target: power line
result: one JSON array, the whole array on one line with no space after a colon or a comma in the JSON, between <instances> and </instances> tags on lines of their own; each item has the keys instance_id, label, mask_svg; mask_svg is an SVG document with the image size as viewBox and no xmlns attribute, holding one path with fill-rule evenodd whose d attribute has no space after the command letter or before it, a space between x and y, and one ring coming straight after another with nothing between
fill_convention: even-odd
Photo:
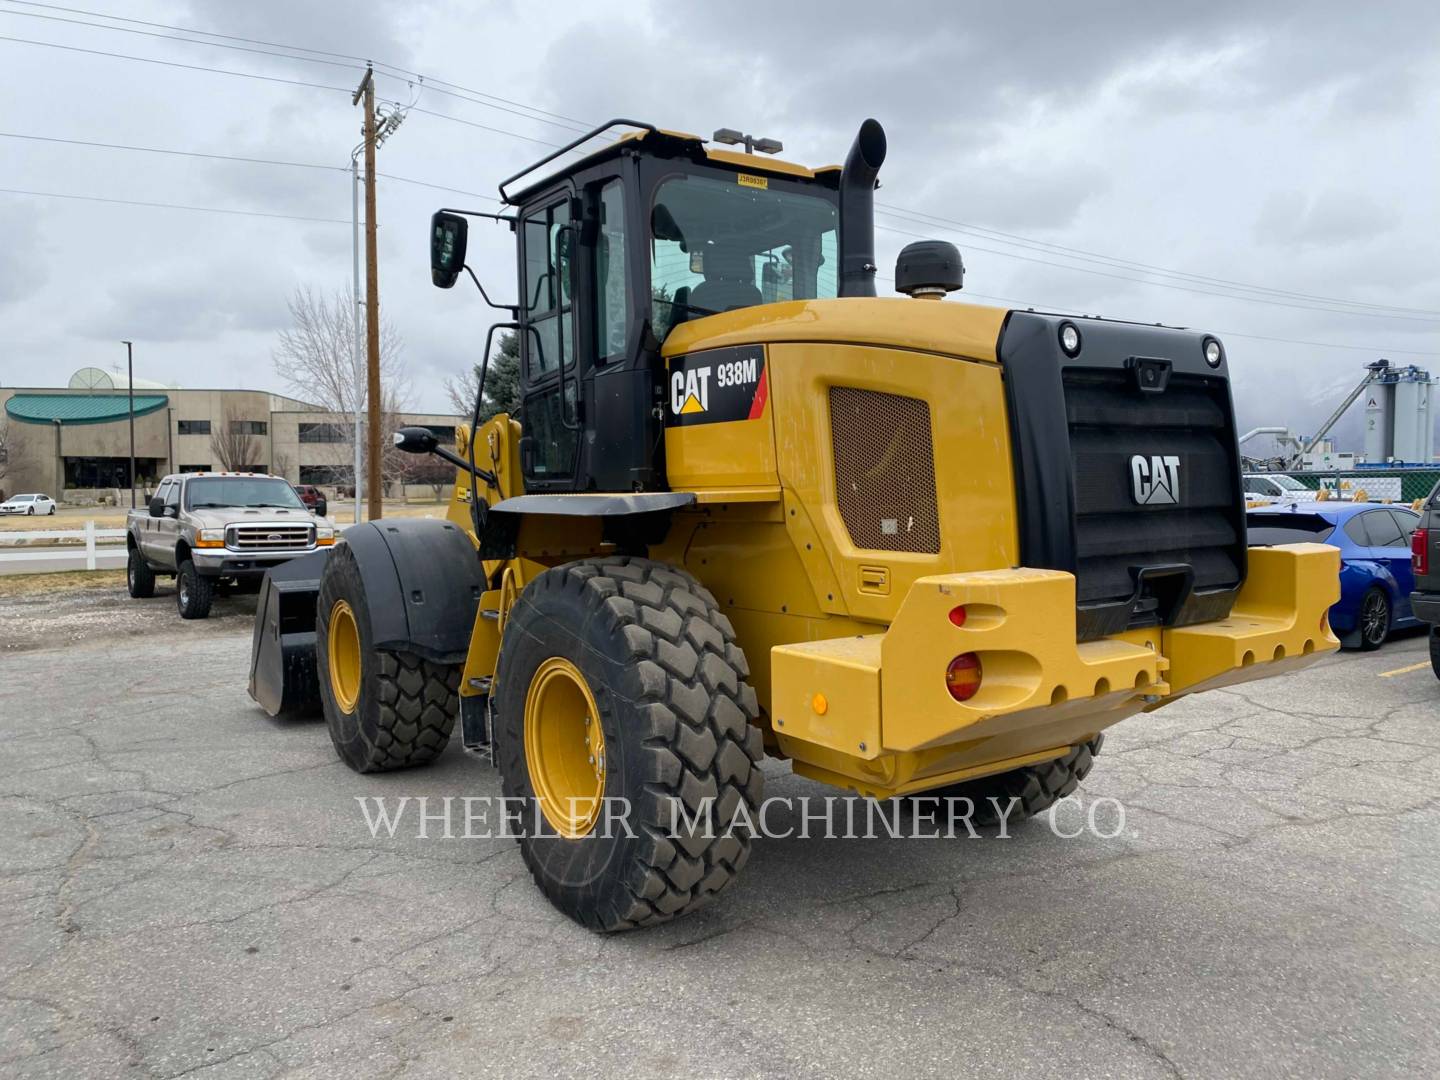
<instances>
[{"instance_id":1,"label":"power line","mask_svg":"<svg viewBox=\"0 0 1440 1080\"><path fill-rule=\"evenodd\" d=\"M1378 318L1435 324L1440 321L1440 315L1430 317L1363 311L1351 311L1305 303L1255 297L1223 292L1170 282L1156 281L1065 264L1030 256L967 244L968 250L1031 263L1128 282L1271 306L1285 307L1311 311L1321 311L1344 316ZM929 239L922 234L877 224L875 229L919 239Z\"/></svg>"},{"instance_id":2,"label":"power line","mask_svg":"<svg viewBox=\"0 0 1440 1080\"><path fill-rule=\"evenodd\" d=\"M901 207L890 207L880 204L884 213L902 220L911 220L918 224L941 222L953 227L953 231L977 233L990 236L1026 249L1060 253L1063 257L1121 268L1133 268L1173 278L1204 282L1216 285L1222 289L1245 290L1262 294L1258 296L1239 295L1232 291L1221 292L1165 281L1153 281L1045 260L992 249L970 246L971 250L1072 271L1110 278L1123 281L1185 291L1227 299L1307 310L1321 310L1336 314L1430 322L1438 321L1417 316L1439 313L1416 308L1404 308L1294 292L1188 273L1147 264L1034 240L1021 236L966 223ZM29 0L9 0L9 2L77 14L82 14L135 24L175 30L186 33L283 49L308 52L357 63L362 59L353 56L229 35L131 19L78 9L33 2ZM91 54L151 63L192 70L198 70L287 84L343 91L345 88L203 66L183 64L175 62L61 45L55 43L0 36L0 40L6 40ZM433 111L416 108L418 112L493 133L552 147L559 146L549 141ZM444 93L442 86L449 86L468 93L487 97L539 113L578 124L582 122L517 102L435 79L425 85ZM1358 308L1371 308L1375 311L1341 310L1309 303L1291 303L1270 297L1287 296L1302 300L1312 300L1322 304L1337 304ZM390 175L393 180L477 197L490 198L461 190ZM124 28L37 15L57 21L134 33L146 33L142 31L129 31ZM1293 339L1271 338L1254 335L1235 334L1235 336L1329 347L1349 347L1345 346L1329 346L1325 343L1297 341ZM145 151L178 153L187 156L204 156L224 159L225 155L206 155L176 151L164 151L138 147L121 147L116 144L93 144ZM208 44L223 48L214 42L206 42L160 34L145 34L148 36L203 45ZM265 52L258 49L239 49L243 51L275 56L280 58L307 61L315 58ZM424 81L427 76L388 64L381 65ZM914 237L920 235L881 225L880 229ZM1389 350L1396 353L1407 352L1417 355L1433 355L1409 350ZM528 119L541 119L526 113L513 113ZM1387 314L1387 312L1412 312L1416 315ZM472 103L494 108L485 102L476 101ZM265 163L297 165L301 163L260 162ZM11 14L34 14L30 13L11 12ZM321 168L337 168L325 166L314 166ZM335 66L351 66L347 63Z\"/></svg>"},{"instance_id":3,"label":"power line","mask_svg":"<svg viewBox=\"0 0 1440 1080\"><path fill-rule=\"evenodd\" d=\"M142 207L190 211L332 224L352 225L348 219L330 219L238 209L120 199L116 198L18 189L0 188L0 194L8 194L33 197L52 198L105 203Z\"/></svg>"},{"instance_id":4,"label":"power line","mask_svg":"<svg viewBox=\"0 0 1440 1080\"><path fill-rule=\"evenodd\" d=\"M1291 291L1177 270L1037 240L928 213L877 203L877 208L887 216L903 218L906 214L916 224L942 223L961 233L974 233L986 238L994 238L1032 249L1060 253L1087 261L1097 261L1101 264L1134 269L1231 288L1306 300L1414 314L1440 315L1440 310L1408 308Z\"/></svg>"},{"instance_id":5,"label":"power line","mask_svg":"<svg viewBox=\"0 0 1440 1080\"><path fill-rule=\"evenodd\" d=\"M74 46L4 35L0 35L0 40L92 55L133 61L181 69L221 74L261 81L297 86L350 93L349 88L247 72L201 65L196 65Z\"/></svg>"},{"instance_id":6,"label":"power line","mask_svg":"<svg viewBox=\"0 0 1440 1080\"><path fill-rule=\"evenodd\" d=\"M99 148L206 159L343 172L349 172L347 167L308 162L299 162L163 148L52 137L0 131L0 138L7 138L95 148Z\"/></svg>"},{"instance_id":7,"label":"power line","mask_svg":"<svg viewBox=\"0 0 1440 1080\"><path fill-rule=\"evenodd\" d=\"M391 70L376 72L387 77L413 83L417 81L434 92L524 118L576 131L589 130L577 121L505 98L464 87L389 64L355 56L199 30L24 0L7 0L12 3L174 31L185 34L219 38L221 41L203 41L181 36L31 12L4 12L13 15L144 36L156 39L219 48L303 62L316 63L351 69L368 64ZM225 43L234 41L248 42L250 46L262 45L268 48L257 48ZM295 51L316 54L308 56L294 55Z\"/></svg>"}]
</instances>

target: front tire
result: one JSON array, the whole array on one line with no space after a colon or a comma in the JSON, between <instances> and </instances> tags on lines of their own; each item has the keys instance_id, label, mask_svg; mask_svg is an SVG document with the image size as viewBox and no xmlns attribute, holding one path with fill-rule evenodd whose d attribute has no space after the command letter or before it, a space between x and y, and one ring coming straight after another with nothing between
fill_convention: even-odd
<instances>
[{"instance_id":1,"label":"front tire","mask_svg":"<svg viewBox=\"0 0 1440 1080\"><path fill-rule=\"evenodd\" d=\"M199 574L193 562L187 559L180 564L176 579L177 585L177 605L181 618L189 620L207 618L211 609L214 593L214 579Z\"/></svg>"},{"instance_id":2,"label":"front tire","mask_svg":"<svg viewBox=\"0 0 1440 1080\"><path fill-rule=\"evenodd\" d=\"M1372 651L1379 648L1385 641L1390 631L1391 611L1389 600L1383 589L1373 586L1362 597L1358 621L1359 639L1359 648L1363 651Z\"/></svg>"},{"instance_id":3,"label":"front tire","mask_svg":"<svg viewBox=\"0 0 1440 1080\"><path fill-rule=\"evenodd\" d=\"M502 792L525 808L519 839L523 858L539 888L561 912L594 931L607 932L660 923L695 910L732 885L750 853L752 822L762 799L762 738L746 660L713 596L688 573L649 559L607 556L572 563L543 572L521 593L505 625L492 705Z\"/></svg>"},{"instance_id":4,"label":"front tire","mask_svg":"<svg viewBox=\"0 0 1440 1080\"><path fill-rule=\"evenodd\" d=\"M320 585L316 619L316 659L324 714L337 755L352 769L363 774L426 765L438 757L448 744L459 707L458 695L462 664L438 664L406 651L374 649L371 638L368 599L358 563L347 545L337 545L328 559Z\"/></svg>"},{"instance_id":5,"label":"front tire","mask_svg":"<svg viewBox=\"0 0 1440 1080\"><path fill-rule=\"evenodd\" d=\"M127 584L129 596L133 598L150 598L154 596L155 582L155 574L145 561L138 548L132 546L128 552L127 569Z\"/></svg>"}]
</instances>

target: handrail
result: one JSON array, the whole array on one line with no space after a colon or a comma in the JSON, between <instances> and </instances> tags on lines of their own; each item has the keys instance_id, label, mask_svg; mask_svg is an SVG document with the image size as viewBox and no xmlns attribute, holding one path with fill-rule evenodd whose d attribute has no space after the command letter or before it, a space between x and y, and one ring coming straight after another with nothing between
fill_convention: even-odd
<instances>
[{"instance_id":1,"label":"handrail","mask_svg":"<svg viewBox=\"0 0 1440 1080\"><path fill-rule=\"evenodd\" d=\"M659 133L654 125L644 122L620 118L610 120L557 149L545 157L500 182L498 188L502 203L513 205L506 187L582 144L616 126L626 126L639 129L651 133Z\"/></svg>"}]
</instances>

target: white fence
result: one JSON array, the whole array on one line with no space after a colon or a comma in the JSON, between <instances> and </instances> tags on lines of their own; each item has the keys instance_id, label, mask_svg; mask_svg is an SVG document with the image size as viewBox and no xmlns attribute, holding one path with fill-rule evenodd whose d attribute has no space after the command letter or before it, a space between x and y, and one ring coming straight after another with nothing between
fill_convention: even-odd
<instances>
[{"instance_id":1,"label":"white fence","mask_svg":"<svg viewBox=\"0 0 1440 1080\"><path fill-rule=\"evenodd\" d=\"M121 542L127 534L124 528L98 529L94 520L86 520L83 531L74 529L22 531L0 531L0 556L9 547L18 547L32 543L48 540L58 541L62 543L83 537L86 570L96 570L96 556L97 540Z\"/></svg>"}]
</instances>

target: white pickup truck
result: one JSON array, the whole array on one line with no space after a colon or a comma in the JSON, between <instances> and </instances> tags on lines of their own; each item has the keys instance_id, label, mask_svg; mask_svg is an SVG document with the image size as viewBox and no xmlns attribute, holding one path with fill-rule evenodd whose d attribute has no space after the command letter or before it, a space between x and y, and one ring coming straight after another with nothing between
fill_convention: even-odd
<instances>
[{"instance_id":1,"label":"white pickup truck","mask_svg":"<svg viewBox=\"0 0 1440 1080\"><path fill-rule=\"evenodd\" d=\"M335 543L336 530L330 520L312 513L284 478L255 473L195 473L164 476L146 508L131 510L127 517L127 583L131 598L153 597L156 576L175 577L179 612L184 619L206 618L218 583L258 586L268 568Z\"/></svg>"}]
</instances>

